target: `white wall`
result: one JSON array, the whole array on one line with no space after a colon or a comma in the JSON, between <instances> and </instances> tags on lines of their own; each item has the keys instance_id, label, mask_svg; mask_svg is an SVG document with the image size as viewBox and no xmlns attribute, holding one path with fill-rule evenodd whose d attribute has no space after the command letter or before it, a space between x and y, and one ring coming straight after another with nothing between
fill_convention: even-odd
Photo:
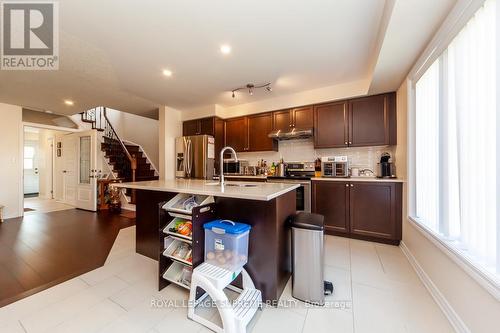
<instances>
[{"instance_id":1,"label":"white wall","mask_svg":"<svg viewBox=\"0 0 500 333\"><path fill-rule=\"evenodd\" d=\"M500 303L471 277L446 254L411 224L407 217L408 192L405 185L404 195L403 242L432 282L437 288L447 302L471 332L495 332L499 330L500 324ZM407 135L408 87L405 81L398 91L398 143L400 143L396 149L396 157L399 162L398 168L400 176L407 178L407 169L403 161L407 156Z\"/></svg>"},{"instance_id":2,"label":"white wall","mask_svg":"<svg viewBox=\"0 0 500 333\"><path fill-rule=\"evenodd\" d=\"M357 81L300 92L282 96L272 97L272 93L270 93L270 98L249 103L226 107L216 104L196 108L182 111L182 120L187 120L213 116L217 116L223 118L228 118L263 112L283 109L313 104L349 98L366 95L368 91L369 83L366 79Z\"/></svg>"},{"instance_id":3,"label":"white wall","mask_svg":"<svg viewBox=\"0 0 500 333\"><path fill-rule=\"evenodd\" d=\"M159 138L159 169L160 179L171 179L175 178L175 138L176 138L182 135L182 116L180 111L163 105L159 110L159 132L158 130Z\"/></svg>"},{"instance_id":4,"label":"white wall","mask_svg":"<svg viewBox=\"0 0 500 333\"><path fill-rule=\"evenodd\" d=\"M21 154L20 148L22 143L22 107L0 103L0 119L3 119L0 123L0 164L2 167L0 174L0 205L5 206L4 211L4 218L18 217L22 215L21 198L23 191L21 187L22 181L22 173L21 169L22 165L20 158Z\"/></svg>"},{"instance_id":5,"label":"white wall","mask_svg":"<svg viewBox=\"0 0 500 333\"><path fill-rule=\"evenodd\" d=\"M158 168L159 162L159 122L156 120L108 108L107 113L109 119L115 129L122 140L127 140L135 143L141 145L153 164Z\"/></svg>"},{"instance_id":6,"label":"white wall","mask_svg":"<svg viewBox=\"0 0 500 333\"><path fill-rule=\"evenodd\" d=\"M271 98L250 103L223 108L219 106L216 110L217 115L223 118L227 118L249 114L283 109L319 103L366 95L368 91L369 82L365 80L361 80L352 82L300 92L288 95Z\"/></svg>"}]
</instances>

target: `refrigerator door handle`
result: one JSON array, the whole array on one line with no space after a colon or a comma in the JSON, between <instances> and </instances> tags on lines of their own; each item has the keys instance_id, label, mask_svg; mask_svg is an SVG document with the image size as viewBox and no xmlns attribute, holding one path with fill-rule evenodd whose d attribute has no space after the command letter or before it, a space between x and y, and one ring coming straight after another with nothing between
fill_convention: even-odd
<instances>
[{"instance_id":1,"label":"refrigerator door handle","mask_svg":"<svg viewBox=\"0 0 500 333\"><path fill-rule=\"evenodd\" d=\"M184 178L187 174L187 156L188 158L187 151L187 139L185 136L183 139L183 148L184 146L183 153L183 162L182 160L184 175L183 174Z\"/></svg>"},{"instance_id":2,"label":"refrigerator door handle","mask_svg":"<svg viewBox=\"0 0 500 333\"><path fill-rule=\"evenodd\" d=\"M192 148L192 143L191 139L187 139L187 151L186 155L187 165L187 177L190 178L191 178L192 160L191 152Z\"/></svg>"}]
</instances>

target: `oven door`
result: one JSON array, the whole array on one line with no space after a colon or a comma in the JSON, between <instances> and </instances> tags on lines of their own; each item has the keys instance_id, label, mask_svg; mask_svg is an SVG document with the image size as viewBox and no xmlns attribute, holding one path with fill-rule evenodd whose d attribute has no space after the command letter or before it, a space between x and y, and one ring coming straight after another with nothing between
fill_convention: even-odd
<instances>
[{"instance_id":1,"label":"oven door","mask_svg":"<svg viewBox=\"0 0 500 333\"><path fill-rule=\"evenodd\" d=\"M299 184L299 186L296 190L296 208L297 212L302 212L311 213L311 182L306 180L292 180L288 179L278 180L273 179L267 181L270 183L280 183L295 184Z\"/></svg>"}]
</instances>

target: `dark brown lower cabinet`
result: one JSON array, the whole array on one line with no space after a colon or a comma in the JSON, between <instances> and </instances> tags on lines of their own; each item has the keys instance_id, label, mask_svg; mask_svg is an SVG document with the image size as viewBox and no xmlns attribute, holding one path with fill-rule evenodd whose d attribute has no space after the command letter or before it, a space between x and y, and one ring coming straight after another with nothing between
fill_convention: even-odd
<instances>
[{"instance_id":1,"label":"dark brown lower cabinet","mask_svg":"<svg viewBox=\"0 0 500 333\"><path fill-rule=\"evenodd\" d=\"M313 181L312 188L312 211L325 216L325 233L331 234L398 245L402 236L402 184L395 182L354 182L332 181Z\"/></svg>"},{"instance_id":2,"label":"dark brown lower cabinet","mask_svg":"<svg viewBox=\"0 0 500 333\"><path fill-rule=\"evenodd\" d=\"M312 212L320 214L325 216L325 230L328 232L334 232L349 233L349 228L348 218L349 214L348 204L349 196L349 182L325 181L314 181L312 184Z\"/></svg>"}]
</instances>

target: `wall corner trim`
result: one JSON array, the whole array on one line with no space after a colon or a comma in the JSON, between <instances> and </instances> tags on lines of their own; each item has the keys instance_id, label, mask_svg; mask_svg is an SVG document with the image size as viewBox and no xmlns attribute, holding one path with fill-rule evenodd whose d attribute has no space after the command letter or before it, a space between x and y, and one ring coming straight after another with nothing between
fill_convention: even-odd
<instances>
[{"instance_id":1,"label":"wall corner trim","mask_svg":"<svg viewBox=\"0 0 500 333\"><path fill-rule=\"evenodd\" d=\"M466 325L448 302L447 300L420 265L409 249L403 241L401 241L400 246L401 250L408 260L422 282L444 314L454 329L458 333L469 333L471 332Z\"/></svg>"}]
</instances>

